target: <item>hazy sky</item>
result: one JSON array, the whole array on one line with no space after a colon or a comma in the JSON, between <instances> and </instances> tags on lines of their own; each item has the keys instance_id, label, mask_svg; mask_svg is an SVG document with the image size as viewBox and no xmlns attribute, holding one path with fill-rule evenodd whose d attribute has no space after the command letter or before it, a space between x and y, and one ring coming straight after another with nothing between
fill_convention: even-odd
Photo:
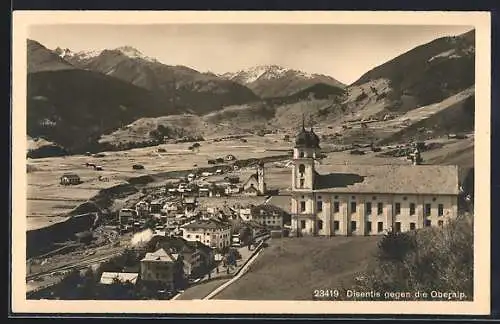
<instances>
[{"instance_id":1,"label":"hazy sky","mask_svg":"<svg viewBox=\"0 0 500 324\"><path fill-rule=\"evenodd\" d=\"M68 48L74 51L110 49L125 45L133 46L145 55L153 57L168 65L185 65L202 72L210 71L216 73L233 72L253 66L274 64L311 73L319 73L329 75L347 84L354 82L364 73L372 68L413 48L439 37L456 35L471 30L471 26L421 26L371 25L266 25L259 24L231 25L198 24L142 25L56 25L34 26L30 31L30 37L51 49L58 47Z\"/></svg>"}]
</instances>

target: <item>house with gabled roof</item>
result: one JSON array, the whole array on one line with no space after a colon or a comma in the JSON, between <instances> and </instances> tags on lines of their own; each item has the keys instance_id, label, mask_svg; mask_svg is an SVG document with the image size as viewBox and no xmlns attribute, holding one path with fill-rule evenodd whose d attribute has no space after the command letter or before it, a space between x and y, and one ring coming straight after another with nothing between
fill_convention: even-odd
<instances>
[{"instance_id":1,"label":"house with gabled roof","mask_svg":"<svg viewBox=\"0 0 500 324\"><path fill-rule=\"evenodd\" d=\"M60 184L63 185L76 185L81 183L81 178L75 173L64 173L60 178Z\"/></svg>"},{"instance_id":2,"label":"house with gabled roof","mask_svg":"<svg viewBox=\"0 0 500 324\"><path fill-rule=\"evenodd\" d=\"M148 282L155 282L168 289L173 290L179 277L183 277L183 269L182 258L179 258L179 253L172 253L165 251L162 247L156 251L151 253L146 253L145 257L141 261L141 280Z\"/></svg>"}]
</instances>

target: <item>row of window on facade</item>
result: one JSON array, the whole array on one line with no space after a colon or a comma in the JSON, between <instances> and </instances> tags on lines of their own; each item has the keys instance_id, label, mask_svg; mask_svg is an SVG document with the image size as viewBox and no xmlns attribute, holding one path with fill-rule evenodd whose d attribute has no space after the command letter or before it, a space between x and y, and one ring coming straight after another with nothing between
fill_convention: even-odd
<instances>
[{"instance_id":1,"label":"row of window on facade","mask_svg":"<svg viewBox=\"0 0 500 324\"><path fill-rule=\"evenodd\" d=\"M207 244L207 245L210 244L210 247L219 247L220 248L224 247L229 246L229 243L226 244L226 241L220 241L218 245L219 246L217 246L217 242L212 242L206 238L205 241L201 240L197 235L196 238L197 239L201 242ZM188 239L190 236L191 235L187 235Z\"/></svg>"},{"instance_id":2,"label":"row of window on facade","mask_svg":"<svg viewBox=\"0 0 500 324\"><path fill-rule=\"evenodd\" d=\"M384 222L380 221L381 222L377 222L377 232L383 232L384 228ZM394 231L399 232L401 231L401 222L394 222ZM366 228L367 232L372 232L372 222L367 220L366 224ZM338 231L340 228L340 221L334 221L333 223L334 227L334 231ZM357 221L351 221L351 231L357 231ZM323 230L323 223L322 219L317 221L318 230ZM306 221L301 219L300 224L301 229L306 229ZM410 222L409 224L410 230L416 230L416 223ZM425 220L425 226L429 228L432 224L431 220ZM438 226L443 226L444 223L442 219L438 221Z\"/></svg>"},{"instance_id":3,"label":"row of window on facade","mask_svg":"<svg viewBox=\"0 0 500 324\"><path fill-rule=\"evenodd\" d=\"M226 233L225 234L213 235L212 234L212 239L222 238L226 238L230 235ZM191 234L187 234L186 236L187 238L191 238ZM200 238L200 235L195 235L195 238L198 239ZM205 236L209 236L210 234L208 233L204 233Z\"/></svg>"},{"instance_id":4,"label":"row of window on facade","mask_svg":"<svg viewBox=\"0 0 500 324\"><path fill-rule=\"evenodd\" d=\"M424 216L431 216L432 204L425 204L424 209ZM416 203L409 203L409 215L416 215ZM372 203L368 201L365 205L365 210L367 215L372 215ZM336 200L333 205L333 212L337 214L340 210L340 203ZM316 209L318 213L323 211L323 201L317 201ZM438 216L443 216L444 212L444 204L438 204ZM357 202L351 202L350 207L351 213L356 213L357 209ZM377 203L377 214L379 215L383 214L383 203ZM395 215L401 214L401 203L395 203ZM300 205L300 211L305 213L306 209L306 202L301 200Z\"/></svg>"},{"instance_id":5,"label":"row of window on facade","mask_svg":"<svg viewBox=\"0 0 500 324\"><path fill-rule=\"evenodd\" d=\"M267 223L268 224L279 224L282 222L279 220L269 220L269 219L265 221L264 220L260 222L263 224Z\"/></svg>"},{"instance_id":6,"label":"row of window on facade","mask_svg":"<svg viewBox=\"0 0 500 324\"><path fill-rule=\"evenodd\" d=\"M198 229L190 229L191 232L212 232L212 233L221 231L221 229L207 229L202 228ZM209 235L209 233L204 233L205 235Z\"/></svg>"}]
</instances>

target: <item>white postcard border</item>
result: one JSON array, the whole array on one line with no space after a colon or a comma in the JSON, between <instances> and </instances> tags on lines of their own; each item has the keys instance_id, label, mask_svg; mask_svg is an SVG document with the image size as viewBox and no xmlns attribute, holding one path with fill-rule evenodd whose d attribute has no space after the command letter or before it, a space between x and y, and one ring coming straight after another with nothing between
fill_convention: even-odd
<instances>
[{"instance_id":1,"label":"white postcard border","mask_svg":"<svg viewBox=\"0 0 500 324\"><path fill-rule=\"evenodd\" d=\"M353 12L343 11L335 12L313 11L291 12L249 12L179 11L175 12L145 11L13 11L13 35L12 138L12 311L23 313L99 313L200 314L204 313L215 314L376 314L488 314L490 309L490 121L491 21L489 12ZM28 26L45 24L165 24L169 23L202 24L210 23L329 24L454 25L472 26L476 29L475 142L475 202L474 245L475 258L474 273L474 302L409 302L405 301L372 302L280 301L175 300L169 301L86 301L26 300L25 264L26 256L26 145L26 43Z\"/></svg>"}]
</instances>

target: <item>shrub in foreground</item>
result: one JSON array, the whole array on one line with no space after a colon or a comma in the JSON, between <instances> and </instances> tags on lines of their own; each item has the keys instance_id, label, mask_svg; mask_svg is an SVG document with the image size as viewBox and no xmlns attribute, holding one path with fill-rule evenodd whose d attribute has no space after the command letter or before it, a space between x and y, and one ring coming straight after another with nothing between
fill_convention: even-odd
<instances>
[{"instance_id":1,"label":"shrub in foreground","mask_svg":"<svg viewBox=\"0 0 500 324\"><path fill-rule=\"evenodd\" d=\"M382 295L378 299L385 300L384 293L389 292L408 292L411 297L403 297L408 300L422 300L422 296L415 298L415 292L427 292L429 300L437 300L430 295L431 291L440 292L452 292L465 294L467 300L473 300L473 218L470 214L451 221L443 227L431 227L407 233L389 233L381 241L379 245L379 252L375 263L371 265L366 273L357 276L354 289L358 291L379 291Z\"/></svg>"}]
</instances>

